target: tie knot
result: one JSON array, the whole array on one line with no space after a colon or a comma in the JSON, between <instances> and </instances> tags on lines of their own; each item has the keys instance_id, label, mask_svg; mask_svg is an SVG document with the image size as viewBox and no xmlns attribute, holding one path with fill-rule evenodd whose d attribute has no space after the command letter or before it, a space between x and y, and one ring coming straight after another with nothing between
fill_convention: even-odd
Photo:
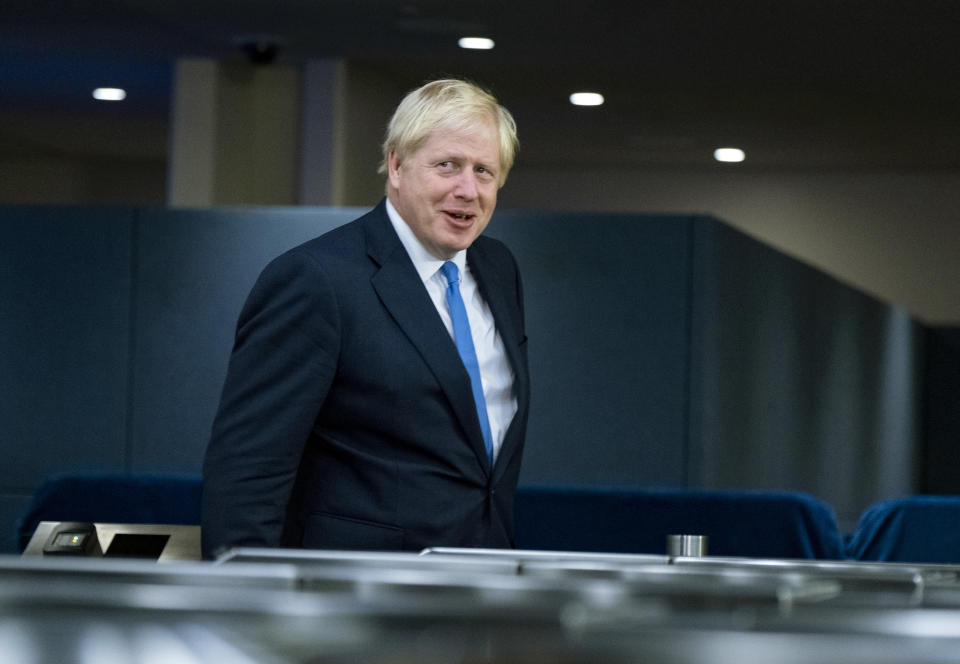
<instances>
[{"instance_id":1,"label":"tie knot","mask_svg":"<svg viewBox=\"0 0 960 664\"><path fill-rule=\"evenodd\" d=\"M459 283L458 268L455 262L447 261L440 268L449 285L455 285Z\"/></svg>"}]
</instances>

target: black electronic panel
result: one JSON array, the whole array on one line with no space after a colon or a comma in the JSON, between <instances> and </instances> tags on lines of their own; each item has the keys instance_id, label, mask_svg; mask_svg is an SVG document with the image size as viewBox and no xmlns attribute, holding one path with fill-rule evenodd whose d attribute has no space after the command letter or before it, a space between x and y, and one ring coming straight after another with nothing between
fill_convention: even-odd
<instances>
[{"instance_id":1,"label":"black electronic panel","mask_svg":"<svg viewBox=\"0 0 960 664\"><path fill-rule=\"evenodd\" d=\"M171 536L163 534L142 534L116 533L103 556L112 557L134 558L158 560Z\"/></svg>"}]
</instances>

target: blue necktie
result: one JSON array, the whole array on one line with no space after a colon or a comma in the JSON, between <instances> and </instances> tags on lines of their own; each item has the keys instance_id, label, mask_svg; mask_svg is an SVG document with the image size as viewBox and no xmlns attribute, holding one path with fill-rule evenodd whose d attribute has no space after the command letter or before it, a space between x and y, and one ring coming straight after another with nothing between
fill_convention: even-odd
<instances>
[{"instance_id":1,"label":"blue necktie","mask_svg":"<svg viewBox=\"0 0 960 664\"><path fill-rule=\"evenodd\" d=\"M455 342L461 358L469 376L488 460L493 464L493 442L481 380L478 361L472 339L468 317L459 289L458 269L455 263L447 261L440 267L448 284L446 295L451 316Z\"/></svg>"}]
</instances>

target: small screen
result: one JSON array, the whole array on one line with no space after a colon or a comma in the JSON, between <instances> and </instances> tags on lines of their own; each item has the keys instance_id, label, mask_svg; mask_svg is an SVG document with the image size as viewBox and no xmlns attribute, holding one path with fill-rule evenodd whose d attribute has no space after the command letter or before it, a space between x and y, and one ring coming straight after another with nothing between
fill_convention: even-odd
<instances>
[{"instance_id":1,"label":"small screen","mask_svg":"<svg viewBox=\"0 0 960 664\"><path fill-rule=\"evenodd\" d=\"M169 539L169 535L153 534L130 534L118 533L113 538L105 553L105 557L116 557L158 559Z\"/></svg>"},{"instance_id":2,"label":"small screen","mask_svg":"<svg viewBox=\"0 0 960 664\"><path fill-rule=\"evenodd\" d=\"M86 533L66 532L57 534L53 544L58 547L73 548L82 548L88 536Z\"/></svg>"}]
</instances>

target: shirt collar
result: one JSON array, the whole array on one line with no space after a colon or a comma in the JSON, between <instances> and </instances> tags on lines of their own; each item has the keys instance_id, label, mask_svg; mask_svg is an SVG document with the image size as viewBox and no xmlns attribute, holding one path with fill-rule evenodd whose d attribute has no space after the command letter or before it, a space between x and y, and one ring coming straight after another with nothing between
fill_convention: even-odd
<instances>
[{"instance_id":1,"label":"shirt collar","mask_svg":"<svg viewBox=\"0 0 960 664\"><path fill-rule=\"evenodd\" d=\"M422 281L425 282L434 276L446 261L436 258L424 247L407 223L402 218L389 199L387 197L386 202L387 214L401 242L412 261ZM456 264L460 275L464 275L466 262L466 250L460 250L450 260Z\"/></svg>"}]
</instances>

